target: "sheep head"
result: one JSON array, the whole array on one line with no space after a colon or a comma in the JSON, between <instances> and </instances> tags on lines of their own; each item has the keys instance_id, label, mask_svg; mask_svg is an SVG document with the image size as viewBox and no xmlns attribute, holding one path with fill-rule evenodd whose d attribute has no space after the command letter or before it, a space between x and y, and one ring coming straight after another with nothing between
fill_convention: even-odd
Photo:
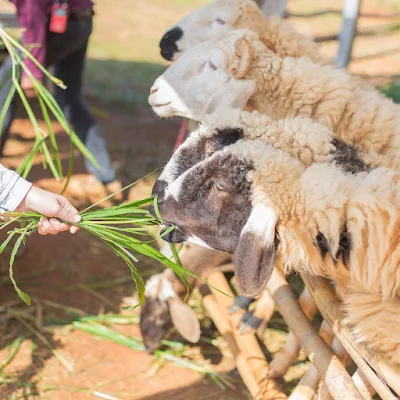
<instances>
[{"instance_id":1,"label":"sheep head","mask_svg":"<svg viewBox=\"0 0 400 400\"><path fill-rule=\"evenodd\" d=\"M201 121L205 115L211 113L220 108L237 108L244 109L250 99L256 91L256 82L251 71L253 62L266 52L273 57L277 57L255 33L247 30L232 31L219 39L202 43L184 54L165 71L154 83L150 91L149 102L155 113L162 117L179 116Z\"/></svg>"},{"instance_id":2,"label":"sheep head","mask_svg":"<svg viewBox=\"0 0 400 400\"><path fill-rule=\"evenodd\" d=\"M163 273L153 275L146 283L146 301L141 308L140 317L140 328L146 351L152 353L161 346L161 341L167 337L168 333L173 327L181 334L183 338L193 343L199 342L200 334L200 326L196 315L192 309L181 300L187 291L183 284L174 274L172 270L166 269Z\"/></svg>"},{"instance_id":3,"label":"sheep head","mask_svg":"<svg viewBox=\"0 0 400 400\"><path fill-rule=\"evenodd\" d=\"M272 273L275 257L275 231L281 209L281 192L287 196L293 184L286 184L292 170L297 178L302 168L300 163L292 159L285 153L267 146L258 140L250 141L241 140L193 166L158 194L159 211L166 223L176 225L176 229L164 236L165 240L172 242L187 241L233 254L236 274L239 288L245 296L256 296L261 292ZM262 188L258 187L261 173L266 184ZM287 164L292 165L287 178Z\"/></svg>"},{"instance_id":4,"label":"sheep head","mask_svg":"<svg viewBox=\"0 0 400 400\"><path fill-rule=\"evenodd\" d=\"M265 17L264 15L253 0L214 0L209 4L193 11L167 30L160 42L160 50L161 54L166 60L173 61L177 59L185 52L206 41L217 39L226 33L239 28L248 28L254 30L258 33L254 28L265 26Z\"/></svg>"},{"instance_id":5,"label":"sheep head","mask_svg":"<svg viewBox=\"0 0 400 400\"><path fill-rule=\"evenodd\" d=\"M152 196L155 197L187 170L199 162L205 159L226 146L230 145L243 138L245 133L240 125L239 120L242 111L238 110L226 110L225 112L214 114L209 116L210 123L204 122L196 131L192 132L185 142L178 148L166 165L153 187Z\"/></svg>"}]
</instances>

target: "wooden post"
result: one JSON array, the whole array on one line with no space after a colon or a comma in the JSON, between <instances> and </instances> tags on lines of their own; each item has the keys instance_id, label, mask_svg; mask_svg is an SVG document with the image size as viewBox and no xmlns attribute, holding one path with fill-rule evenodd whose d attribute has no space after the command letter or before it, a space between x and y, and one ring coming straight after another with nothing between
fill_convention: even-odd
<instances>
[{"instance_id":1,"label":"wooden post","mask_svg":"<svg viewBox=\"0 0 400 400\"><path fill-rule=\"evenodd\" d=\"M331 327L333 331L360 370L378 393L380 397L386 400L395 400L396 398L387 386L385 382L400 396L400 385L399 374L383 360L376 355L369 352L367 348L361 344L356 343L351 331L347 326L343 324L340 309L341 303L327 280L322 278L303 273L300 275L313 296L316 303L324 319Z\"/></svg>"},{"instance_id":2,"label":"wooden post","mask_svg":"<svg viewBox=\"0 0 400 400\"><path fill-rule=\"evenodd\" d=\"M332 352L324 341L314 330L311 324L301 309L294 294L283 276L282 272L275 268L267 285L275 300L278 310L284 319L289 328L294 334L304 350L307 356L315 366L320 376L327 384L329 392L335 400L343 400L343 394L346 393L346 400L362 400L362 397L356 388L350 376L340 361Z\"/></svg>"},{"instance_id":3,"label":"wooden post","mask_svg":"<svg viewBox=\"0 0 400 400\"><path fill-rule=\"evenodd\" d=\"M231 326L229 323L227 310L223 309L219 306L211 292L207 288L201 288L203 299L203 305L220 333L228 345L234 357L235 363L241 377L252 397L255 397L259 391L258 385L253 375L252 374L244 356L240 351L233 335ZM204 293L207 289L209 293Z\"/></svg>"},{"instance_id":4,"label":"wooden post","mask_svg":"<svg viewBox=\"0 0 400 400\"><path fill-rule=\"evenodd\" d=\"M254 399L265 400L285 400L287 397L276 382L268 377L268 364L262 351L254 334L238 334L237 327L242 317L241 313L229 314L229 321L233 336L241 353L244 357L250 370L251 374L254 378L258 386L258 393L253 395ZM207 278L207 283L212 286L223 292L223 293L211 288L210 289L218 304L221 308L227 312L232 305L234 296L223 274L219 271L214 271Z\"/></svg>"}]
</instances>

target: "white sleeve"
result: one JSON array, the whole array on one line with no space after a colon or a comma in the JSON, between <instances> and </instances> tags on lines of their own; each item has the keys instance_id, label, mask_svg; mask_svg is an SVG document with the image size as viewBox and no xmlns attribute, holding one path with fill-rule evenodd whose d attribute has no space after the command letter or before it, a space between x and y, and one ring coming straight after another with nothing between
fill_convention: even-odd
<instances>
[{"instance_id":1,"label":"white sleeve","mask_svg":"<svg viewBox=\"0 0 400 400\"><path fill-rule=\"evenodd\" d=\"M0 209L7 211L14 211L24 198L30 189L32 184L21 177L15 172L6 168L0 164Z\"/></svg>"}]
</instances>

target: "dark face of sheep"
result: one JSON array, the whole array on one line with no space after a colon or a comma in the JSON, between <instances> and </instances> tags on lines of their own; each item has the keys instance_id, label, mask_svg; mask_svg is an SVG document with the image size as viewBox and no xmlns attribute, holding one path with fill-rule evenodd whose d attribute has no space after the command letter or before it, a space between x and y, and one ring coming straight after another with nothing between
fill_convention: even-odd
<instances>
[{"instance_id":1,"label":"dark face of sheep","mask_svg":"<svg viewBox=\"0 0 400 400\"><path fill-rule=\"evenodd\" d=\"M147 352L152 353L158 348L160 347L161 340L165 338L168 332L173 326L169 310L168 302L156 299L147 298L141 309L140 328L144 344Z\"/></svg>"},{"instance_id":2,"label":"dark face of sheep","mask_svg":"<svg viewBox=\"0 0 400 400\"><path fill-rule=\"evenodd\" d=\"M242 128L227 128L218 129L213 135L203 136L199 135L191 137L183 144L179 147L164 169L159 178L155 183L152 190L152 196L154 197L161 193L166 187L186 171L193 166L227 146L236 142L244 136Z\"/></svg>"},{"instance_id":3,"label":"dark face of sheep","mask_svg":"<svg viewBox=\"0 0 400 400\"><path fill-rule=\"evenodd\" d=\"M275 258L275 227L277 220L275 213L270 209L262 206L253 206L251 198L251 184L247 177L252 168L251 163L242 161L233 153L226 150L217 153L192 167L166 188L159 194L158 203L160 214L166 223L176 225L176 229L164 236L165 240L172 242L186 241L234 254L235 273L239 289L247 296L256 296L262 291L272 272ZM154 208L149 211L154 214Z\"/></svg>"}]
</instances>

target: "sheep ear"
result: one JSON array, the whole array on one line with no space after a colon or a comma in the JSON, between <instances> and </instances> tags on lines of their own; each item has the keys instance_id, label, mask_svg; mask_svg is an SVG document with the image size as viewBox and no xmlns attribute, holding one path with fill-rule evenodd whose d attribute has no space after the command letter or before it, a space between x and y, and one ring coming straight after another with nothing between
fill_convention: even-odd
<instances>
[{"instance_id":1,"label":"sheep ear","mask_svg":"<svg viewBox=\"0 0 400 400\"><path fill-rule=\"evenodd\" d=\"M236 280L238 287L242 294L250 297L254 297L261 293L272 273L275 261L275 229L277 221L277 215L272 208L261 205L256 205L252 210L248 219L242 230L237 247L233 256Z\"/></svg>"},{"instance_id":2,"label":"sheep ear","mask_svg":"<svg viewBox=\"0 0 400 400\"><path fill-rule=\"evenodd\" d=\"M170 298L168 301L170 314L172 321L173 325L184 339L192 343L197 343L200 338L200 332L201 334L200 325L198 319L195 313L187 304L183 303L181 299L175 298Z\"/></svg>"}]
</instances>

